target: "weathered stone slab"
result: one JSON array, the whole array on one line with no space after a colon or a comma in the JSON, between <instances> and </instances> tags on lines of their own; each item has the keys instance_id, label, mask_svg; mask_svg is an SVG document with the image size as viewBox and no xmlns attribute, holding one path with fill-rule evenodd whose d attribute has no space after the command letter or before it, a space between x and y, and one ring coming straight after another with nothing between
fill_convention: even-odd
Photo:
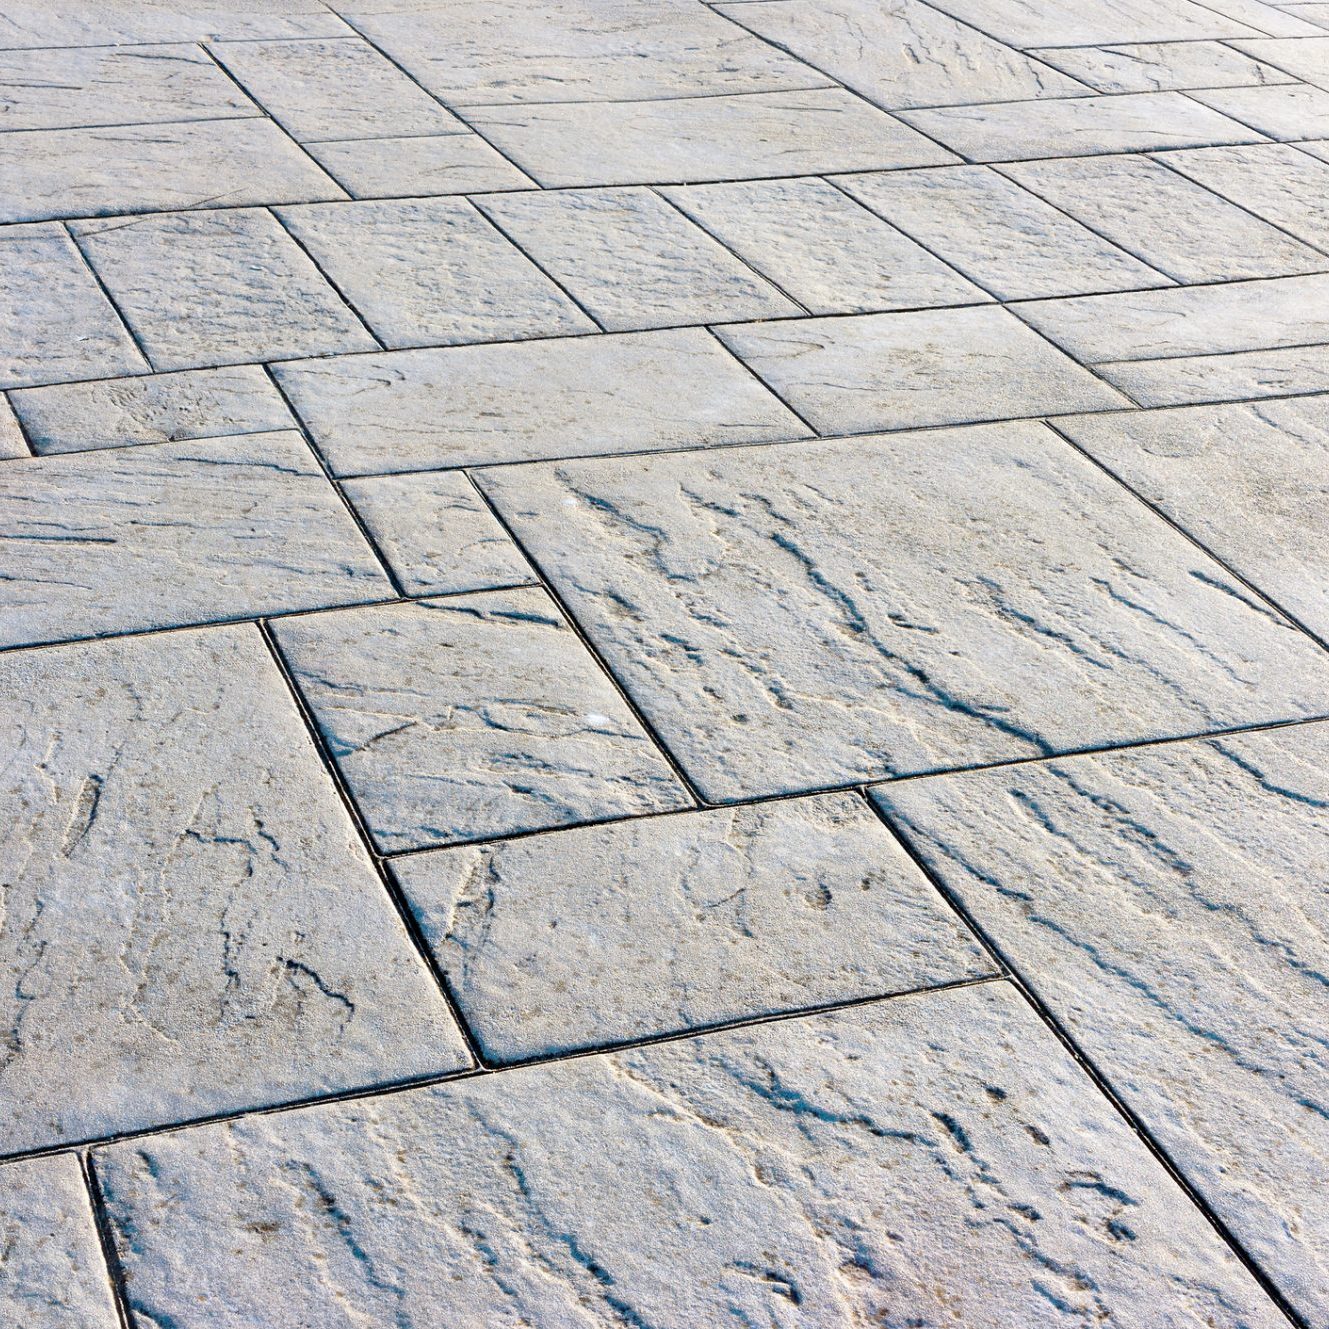
<instances>
[{"instance_id":1,"label":"weathered stone slab","mask_svg":"<svg viewBox=\"0 0 1329 1329\"><path fill-rule=\"evenodd\" d=\"M92 221L73 224L82 249L131 326L156 370L169 370L371 349L377 345L356 316L272 215L260 208L146 216L133 221Z\"/></svg>"},{"instance_id":2,"label":"weathered stone slab","mask_svg":"<svg viewBox=\"0 0 1329 1329\"><path fill-rule=\"evenodd\" d=\"M1296 84L1247 88L1225 88L1191 93L1196 100L1275 140L1299 140L1329 136L1329 90ZM1242 142L1239 138L1227 142Z\"/></svg>"},{"instance_id":3,"label":"weathered stone slab","mask_svg":"<svg viewBox=\"0 0 1329 1329\"><path fill-rule=\"evenodd\" d=\"M842 89L819 89L810 91L609 103L554 104L521 108L472 108L466 118L487 138L544 187L642 183L680 183L945 164L956 159L927 138Z\"/></svg>"},{"instance_id":4,"label":"weathered stone slab","mask_svg":"<svg viewBox=\"0 0 1329 1329\"><path fill-rule=\"evenodd\" d=\"M348 357L277 366L276 373L336 474L381 473L577 455L806 437L808 429L709 335L698 329L681 330Z\"/></svg>"},{"instance_id":5,"label":"weathered stone slab","mask_svg":"<svg viewBox=\"0 0 1329 1329\"><path fill-rule=\"evenodd\" d=\"M468 1059L445 1004L384 892L257 630L247 626L92 643L8 655L0 665L6 764L0 795L6 834L7 929L1 954L7 1051L0 1074L6 1105L6 1149L44 1146L465 1066Z\"/></svg>"},{"instance_id":6,"label":"weathered stone slab","mask_svg":"<svg viewBox=\"0 0 1329 1329\"><path fill-rule=\"evenodd\" d=\"M400 198L469 193L533 187L533 182L475 134L449 134L443 136L355 140L310 144L308 151L355 198Z\"/></svg>"},{"instance_id":7,"label":"weathered stone slab","mask_svg":"<svg viewBox=\"0 0 1329 1329\"><path fill-rule=\"evenodd\" d=\"M1329 37L1322 33L1317 36L1251 40L1237 43L1237 48L1252 57L1267 63L1304 82L1323 88L1329 88Z\"/></svg>"},{"instance_id":8,"label":"weathered stone slab","mask_svg":"<svg viewBox=\"0 0 1329 1329\"><path fill-rule=\"evenodd\" d=\"M663 740L708 798L719 800L820 788L879 773L896 775L1321 713L1329 659L1127 492L1039 424L1009 425L655 457L570 462L485 471L478 478Z\"/></svg>"},{"instance_id":9,"label":"weathered stone slab","mask_svg":"<svg viewBox=\"0 0 1329 1329\"><path fill-rule=\"evenodd\" d=\"M655 192L639 188L554 191L530 191L477 200L477 205L527 254L566 289L603 328L614 331L798 315L805 312Z\"/></svg>"},{"instance_id":10,"label":"weathered stone slab","mask_svg":"<svg viewBox=\"0 0 1329 1329\"><path fill-rule=\"evenodd\" d=\"M1104 93L1135 93L1290 82L1290 77L1218 41L1178 41L1174 42L1076 47L1056 47L1030 52L1040 60Z\"/></svg>"},{"instance_id":11,"label":"weathered stone slab","mask_svg":"<svg viewBox=\"0 0 1329 1329\"><path fill-rule=\"evenodd\" d=\"M359 310L386 346L397 348L553 336L596 331L596 325L466 199L371 201L279 209L278 215Z\"/></svg>"},{"instance_id":12,"label":"weathered stone slab","mask_svg":"<svg viewBox=\"0 0 1329 1329\"><path fill-rule=\"evenodd\" d=\"M276 430L289 428L295 423L275 387L260 367L251 365L93 381L19 390L10 398L31 439L34 451L43 454Z\"/></svg>"},{"instance_id":13,"label":"weathered stone slab","mask_svg":"<svg viewBox=\"0 0 1329 1329\"><path fill-rule=\"evenodd\" d=\"M845 175L837 182L854 197L1003 300L1131 289L1170 284L1169 279L987 166Z\"/></svg>"},{"instance_id":14,"label":"weathered stone slab","mask_svg":"<svg viewBox=\"0 0 1329 1329\"><path fill-rule=\"evenodd\" d=\"M289 431L40 458L0 471L0 544L4 545L5 597L0 606L0 645L13 646L377 599L392 594L387 577L298 433Z\"/></svg>"},{"instance_id":15,"label":"weathered stone slab","mask_svg":"<svg viewBox=\"0 0 1329 1329\"><path fill-rule=\"evenodd\" d=\"M0 459L6 460L30 457L31 453L22 429L8 399L0 395Z\"/></svg>"},{"instance_id":16,"label":"weathered stone slab","mask_svg":"<svg viewBox=\"0 0 1329 1329\"><path fill-rule=\"evenodd\" d=\"M1125 406L1127 401L1002 310L978 308L867 315L719 328L719 337L790 405L822 432L840 433L958 423Z\"/></svg>"},{"instance_id":17,"label":"weathered stone slab","mask_svg":"<svg viewBox=\"0 0 1329 1329\"><path fill-rule=\"evenodd\" d=\"M880 791L881 800L947 884L988 931L1184 1173L1309 1322L1318 1320L1329 1298L1329 1204L1323 1182L1329 1151L1322 1030L1329 1011L1323 975L1329 840L1324 810L1329 804L1329 728L1315 725L917 783Z\"/></svg>"},{"instance_id":18,"label":"weathered stone slab","mask_svg":"<svg viewBox=\"0 0 1329 1329\"><path fill-rule=\"evenodd\" d=\"M286 620L274 627L279 644L379 847L392 852L688 806L691 801L622 698L542 589L526 588Z\"/></svg>"},{"instance_id":19,"label":"weathered stone slab","mask_svg":"<svg viewBox=\"0 0 1329 1329\"><path fill-rule=\"evenodd\" d=\"M483 1324L647 1325L681 1329L724 1322L827 1329L899 1319L900 1308L923 1323L998 1324L1048 1329L1072 1319L1187 1329L1222 1323L1274 1329L1283 1319L1194 1208L1036 1017L1003 985L987 985L808 1020L788 1021L371 1100L259 1117L117 1146L97 1155L136 1309L147 1320L206 1329L250 1329L293 1286L309 1323L446 1323L459 1317Z\"/></svg>"},{"instance_id":20,"label":"weathered stone slab","mask_svg":"<svg viewBox=\"0 0 1329 1329\"><path fill-rule=\"evenodd\" d=\"M1329 390L1329 344L1234 353L1134 361L1107 362L1097 367L1102 376L1122 389L1143 407L1256 399Z\"/></svg>"},{"instance_id":21,"label":"weathered stone slab","mask_svg":"<svg viewBox=\"0 0 1329 1329\"><path fill-rule=\"evenodd\" d=\"M1204 6L1184 0L1040 0L1035 4L1027 0L936 0L935 7L1016 47L1097 45L1107 43L1142 43L1253 36L1259 31L1221 16L1218 5Z\"/></svg>"}]
</instances>

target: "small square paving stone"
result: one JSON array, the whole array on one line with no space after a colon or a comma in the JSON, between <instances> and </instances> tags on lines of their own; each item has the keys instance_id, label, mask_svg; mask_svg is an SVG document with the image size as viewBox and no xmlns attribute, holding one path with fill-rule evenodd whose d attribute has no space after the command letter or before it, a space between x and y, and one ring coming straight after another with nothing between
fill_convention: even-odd
<instances>
[{"instance_id":1,"label":"small square paving stone","mask_svg":"<svg viewBox=\"0 0 1329 1329\"><path fill-rule=\"evenodd\" d=\"M435 136L322 142L309 145L308 151L356 199L401 198L532 188L533 182L476 134L450 134Z\"/></svg>"},{"instance_id":2,"label":"small square paving stone","mask_svg":"<svg viewBox=\"0 0 1329 1329\"><path fill-rule=\"evenodd\" d=\"M862 432L1128 406L1127 400L1001 309L977 308L878 314L732 326L718 329L719 337L785 401L822 432Z\"/></svg>"},{"instance_id":3,"label":"small square paving stone","mask_svg":"<svg viewBox=\"0 0 1329 1329\"><path fill-rule=\"evenodd\" d=\"M812 790L879 774L897 775L1313 714L1324 710L1329 657L1043 425L1006 425L670 456L570 462L485 471L479 480L667 746L709 800Z\"/></svg>"},{"instance_id":4,"label":"small square paving stone","mask_svg":"<svg viewBox=\"0 0 1329 1329\"><path fill-rule=\"evenodd\" d=\"M377 476L348 480L342 488L378 544L408 595L447 594L511 586L535 581L533 571L463 473L447 472Z\"/></svg>"},{"instance_id":5,"label":"small square paving stone","mask_svg":"<svg viewBox=\"0 0 1329 1329\"><path fill-rule=\"evenodd\" d=\"M0 952L8 1052L0 1073L6 1106L5 1149L48 1146L374 1083L463 1068L468 1058L444 1002L376 876L257 629L246 626L130 638L12 654L0 661L0 713L6 756L0 803L6 835L7 926Z\"/></svg>"},{"instance_id":6,"label":"small square paving stone","mask_svg":"<svg viewBox=\"0 0 1329 1329\"><path fill-rule=\"evenodd\" d=\"M118 1329L120 1325L86 1187L75 1156L67 1154L0 1165L0 1321L17 1329Z\"/></svg>"},{"instance_id":7,"label":"small square paving stone","mask_svg":"<svg viewBox=\"0 0 1329 1329\"><path fill-rule=\"evenodd\" d=\"M278 209L280 217L357 308L386 346L397 347L510 340L596 331L596 324L467 200L446 198L397 201L370 201Z\"/></svg>"},{"instance_id":8,"label":"small square paving stone","mask_svg":"<svg viewBox=\"0 0 1329 1329\"><path fill-rule=\"evenodd\" d=\"M35 453L44 454L285 429L295 424L277 389L260 367L251 365L93 381L19 390L10 397L31 438Z\"/></svg>"},{"instance_id":9,"label":"small square paving stone","mask_svg":"<svg viewBox=\"0 0 1329 1329\"><path fill-rule=\"evenodd\" d=\"M687 794L619 694L543 590L528 588L287 619L273 626L280 648L380 849L393 852L688 806Z\"/></svg>"},{"instance_id":10,"label":"small square paving stone","mask_svg":"<svg viewBox=\"0 0 1329 1329\"><path fill-rule=\"evenodd\" d=\"M169 370L377 348L373 338L278 221L265 209L240 209L75 223L73 229L85 253L140 340L155 369Z\"/></svg>"},{"instance_id":11,"label":"small square paving stone","mask_svg":"<svg viewBox=\"0 0 1329 1329\"><path fill-rule=\"evenodd\" d=\"M1324 1026L1329 1013L1323 970L1329 914L1325 885L1329 872L1329 726L1318 724L910 783L879 791L880 800L953 894L979 922L1258 1264L1310 1323L1319 1323L1329 1299L1329 1108L1326 1099Z\"/></svg>"},{"instance_id":12,"label":"small square paving stone","mask_svg":"<svg viewBox=\"0 0 1329 1329\"><path fill-rule=\"evenodd\" d=\"M794 316L805 312L659 195L647 188L532 191L476 200L480 208L608 331L625 331L673 325Z\"/></svg>"},{"instance_id":13,"label":"small square paving stone","mask_svg":"<svg viewBox=\"0 0 1329 1329\"><path fill-rule=\"evenodd\" d=\"M392 867L487 1061L507 1062L696 1029L728 1021L906 991L997 972L991 961L857 794L833 794L766 805L655 817L405 857Z\"/></svg>"},{"instance_id":14,"label":"small square paving stone","mask_svg":"<svg viewBox=\"0 0 1329 1329\"><path fill-rule=\"evenodd\" d=\"M800 438L810 431L710 335L699 329L677 330L347 357L277 366L276 374L336 474L385 473L575 455Z\"/></svg>"},{"instance_id":15,"label":"small square paving stone","mask_svg":"<svg viewBox=\"0 0 1329 1329\"><path fill-rule=\"evenodd\" d=\"M1297 84L1248 88L1228 88L1194 92L1189 94L1198 101L1276 140L1293 140L1321 138L1329 134L1329 90ZM1228 142L1243 141L1229 138Z\"/></svg>"},{"instance_id":16,"label":"small square paving stone","mask_svg":"<svg viewBox=\"0 0 1329 1329\"><path fill-rule=\"evenodd\" d=\"M0 607L0 645L10 646L164 627L383 598L393 592L369 546L298 433L285 431L38 458L0 471L0 545L4 546L5 598Z\"/></svg>"},{"instance_id":17,"label":"small square paving stone","mask_svg":"<svg viewBox=\"0 0 1329 1329\"><path fill-rule=\"evenodd\" d=\"M1181 41L1177 42L1061 48L1056 47L1030 52L1041 60L1087 84L1100 93L1130 93L1292 82L1289 76L1218 41Z\"/></svg>"},{"instance_id":18,"label":"small square paving stone","mask_svg":"<svg viewBox=\"0 0 1329 1329\"><path fill-rule=\"evenodd\" d=\"M809 1019L785 1021L367 1100L245 1119L118 1145L96 1155L134 1306L147 1323L217 1329L275 1325L270 1309L297 1287L308 1324L649 1326L686 1329L729 1323L811 1329L906 1322L1043 1329L1074 1323L1150 1325L1150 1329L1274 1329L1285 1320L1188 1199L1035 1015L1004 985L991 984Z\"/></svg>"}]
</instances>

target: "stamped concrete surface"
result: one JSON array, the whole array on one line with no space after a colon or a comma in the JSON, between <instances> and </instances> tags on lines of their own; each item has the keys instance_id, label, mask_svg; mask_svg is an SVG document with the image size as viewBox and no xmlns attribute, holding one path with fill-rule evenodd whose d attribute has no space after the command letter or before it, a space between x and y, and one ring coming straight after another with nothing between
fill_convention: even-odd
<instances>
[{"instance_id":1,"label":"stamped concrete surface","mask_svg":"<svg viewBox=\"0 0 1329 1329\"><path fill-rule=\"evenodd\" d=\"M1329 3L1303 0L0 0L0 1325L5 1329L868 1329L1329 1329L1325 975L1329 973Z\"/></svg>"}]
</instances>

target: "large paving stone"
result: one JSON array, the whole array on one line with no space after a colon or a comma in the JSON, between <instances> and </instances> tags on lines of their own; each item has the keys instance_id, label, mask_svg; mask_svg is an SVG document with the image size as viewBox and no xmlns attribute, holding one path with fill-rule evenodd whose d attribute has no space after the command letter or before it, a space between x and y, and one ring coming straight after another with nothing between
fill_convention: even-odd
<instances>
[{"instance_id":1,"label":"large paving stone","mask_svg":"<svg viewBox=\"0 0 1329 1329\"><path fill-rule=\"evenodd\" d=\"M1325 953L1329 922L1324 885L1329 874L1329 726L1315 725L900 785L878 795L952 891L986 929L1237 1237L1311 1324L1321 1324L1329 1297L1329 1205L1322 1179L1329 1161L1329 1104L1324 1075Z\"/></svg>"},{"instance_id":2,"label":"large paving stone","mask_svg":"<svg viewBox=\"0 0 1329 1329\"><path fill-rule=\"evenodd\" d=\"M532 181L477 135L452 133L437 136L355 140L309 144L309 153L356 199L421 197L534 187Z\"/></svg>"},{"instance_id":3,"label":"large paving stone","mask_svg":"<svg viewBox=\"0 0 1329 1329\"><path fill-rule=\"evenodd\" d=\"M376 343L347 305L270 213L260 208L139 217L131 225L119 220L80 222L73 227L84 251L141 342L155 370L181 369L376 348Z\"/></svg>"},{"instance_id":4,"label":"large paving stone","mask_svg":"<svg viewBox=\"0 0 1329 1329\"><path fill-rule=\"evenodd\" d=\"M283 654L380 849L392 852L688 806L689 797L615 688L542 590L527 588L289 619L273 626Z\"/></svg>"},{"instance_id":5,"label":"large paving stone","mask_svg":"<svg viewBox=\"0 0 1329 1329\"><path fill-rule=\"evenodd\" d=\"M677 1329L730 1322L795 1329L905 1323L1057 1327L1076 1322L1195 1329L1218 1324L1273 1329L1283 1318L1037 1018L1004 986L983 986L809 1020L789 1021L344 1105L264 1116L118 1146L97 1156L136 1312L147 1322L199 1329L252 1329L289 1323L290 1289L298 1287L303 1324L647 1325Z\"/></svg>"},{"instance_id":6,"label":"large paving stone","mask_svg":"<svg viewBox=\"0 0 1329 1329\"><path fill-rule=\"evenodd\" d=\"M68 1154L37 1160L17 1162L0 1167L0 1318L19 1329L119 1329L119 1322L86 1188L76 1159Z\"/></svg>"},{"instance_id":7,"label":"large paving stone","mask_svg":"<svg viewBox=\"0 0 1329 1329\"><path fill-rule=\"evenodd\" d=\"M539 459L554 456L790 439L806 436L808 429L708 334L697 329L347 357L277 366L276 373L336 474L379 473Z\"/></svg>"},{"instance_id":8,"label":"large paving stone","mask_svg":"<svg viewBox=\"0 0 1329 1329\"><path fill-rule=\"evenodd\" d=\"M1009 425L671 456L572 462L486 471L479 479L678 760L711 799L778 793L1057 751L1321 713L1329 658L1043 425Z\"/></svg>"},{"instance_id":9,"label":"large paving stone","mask_svg":"<svg viewBox=\"0 0 1329 1329\"><path fill-rule=\"evenodd\" d=\"M384 598L393 592L365 540L297 432L285 431L47 457L0 470L0 539L5 547L5 596L0 608L0 645L13 646Z\"/></svg>"},{"instance_id":10,"label":"large paving stone","mask_svg":"<svg viewBox=\"0 0 1329 1329\"><path fill-rule=\"evenodd\" d=\"M1044 62L1103 93L1135 93L1289 82L1291 77L1218 41L1193 40L1155 43L1050 48L1030 52Z\"/></svg>"},{"instance_id":11,"label":"large paving stone","mask_svg":"<svg viewBox=\"0 0 1329 1329\"><path fill-rule=\"evenodd\" d=\"M246 1108L353 1086L461 1068L467 1057L446 1008L370 865L280 676L254 627L232 627L18 653L0 662L6 758L0 805L5 827L6 928L0 948L5 1036L0 1078L6 1104L5 1149L31 1148Z\"/></svg>"},{"instance_id":12,"label":"large paving stone","mask_svg":"<svg viewBox=\"0 0 1329 1329\"><path fill-rule=\"evenodd\" d=\"M96 5L51 5L48 0L0 0L0 48L23 48L190 41L219 37L246 39L348 35L348 27L318 0L99 0Z\"/></svg>"},{"instance_id":13,"label":"large paving stone","mask_svg":"<svg viewBox=\"0 0 1329 1329\"><path fill-rule=\"evenodd\" d=\"M917 868L856 794L832 794L747 807L649 818L404 857L393 868L486 1060L506 1062L706 1027L721 1022L899 992L994 973L995 968Z\"/></svg>"}]
</instances>

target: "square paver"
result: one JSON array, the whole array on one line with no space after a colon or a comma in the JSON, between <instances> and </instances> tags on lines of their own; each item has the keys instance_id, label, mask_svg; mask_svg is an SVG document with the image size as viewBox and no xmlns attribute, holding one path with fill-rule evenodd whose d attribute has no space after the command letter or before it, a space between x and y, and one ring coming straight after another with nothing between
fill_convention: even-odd
<instances>
[{"instance_id":1,"label":"square paver","mask_svg":"<svg viewBox=\"0 0 1329 1329\"><path fill-rule=\"evenodd\" d=\"M897 775L1320 713L1329 676L1329 657L1043 425L1008 425L659 457L570 462L486 471L480 481L670 750L709 800L817 789L880 774Z\"/></svg>"},{"instance_id":2,"label":"square paver","mask_svg":"<svg viewBox=\"0 0 1329 1329\"><path fill-rule=\"evenodd\" d=\"M289 619L274 626L279 645L381 850L392 852L682 807L691 801L624 701L543 590L528 588Z\"/></svg>"},{"instance_id":3,"label":"square paver","mask_svg":"<svg viewBox=\"0 0 1329 1329\"><path fill-rule=\"evenodd\" d=\"M0 664L7 763L0 790L6 836L5 1025L11 1032L0 1078L6 1098L6 1149L46 1146L465 1066L467 1055L444 1002L380 883L257 630L246 626L142 637L9 655Z\"/></svg>"},{"instance_id":4,"label":"square paver","mask_svg":"<svg viewBox=\"0 0 1329 1329\"><path fill-rule=\"evenodd\" d=\"M1290 76L1221 42L1200 40L1062 48L1056 47L1030 52L1039 59L1103 93L1134 93L1291 82Z\"/></svg>"},{"instance_id":5,"label":"square paver","mask_svg":"<svg viewBox=\"0 0 1329 1329\"><path fill-rule=\"evenodd\" d=\"M356 199L397 198L461 194L533 187L533 182L476 134L450 134L435 136L321 142L309 145L309 153Z\"/></svg>"}]
</instances>

